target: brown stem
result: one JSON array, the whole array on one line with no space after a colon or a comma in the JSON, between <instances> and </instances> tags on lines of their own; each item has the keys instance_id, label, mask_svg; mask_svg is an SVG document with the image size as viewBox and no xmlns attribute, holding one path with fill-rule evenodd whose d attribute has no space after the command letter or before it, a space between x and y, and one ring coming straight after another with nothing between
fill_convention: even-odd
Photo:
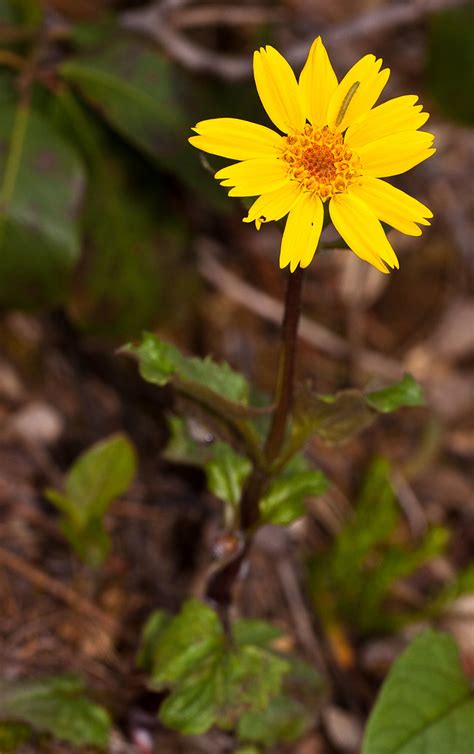
<instances>
[{"instance_id":1,"label":"brown stem","mask_svg":"<svg viewBox=\"0 0 474 754\"><path fill-rule=\"evenodd\" d=\"M219 570L213 574L207 586L207 597L216 602L226 623L228 611L231 604L234 585L247 554L252 537L252 531L259 519L259 502L272 477L268 469L277 457L284 440L289 412L292 404L297 332L301 308L301 298L303 271L299 266L294 273L290 273L287 285L277 380L275 391L275 409L264 450L264 469L256 464L244 487L240 503L240 526L245 536L245 542L242 550Z\"/></svg>"},{"instance_id":2,"label":"brown stem","mask_svg":"<svg viewBox=\"0 0 474 754\"><path fill-rule=\"evenodd\" d=\"M297 267L295 272L289 274L286 293L284 317L282 327L282 342L279 360L277 382L275 393L276 408L273 417L265 448L265 454L267 461L271 464L277 456L281 448L284 439L288 417L292 402L298 325L301 311L301 296L303 277L303 271L301 267Z\"/></svg>"}]
</instances>

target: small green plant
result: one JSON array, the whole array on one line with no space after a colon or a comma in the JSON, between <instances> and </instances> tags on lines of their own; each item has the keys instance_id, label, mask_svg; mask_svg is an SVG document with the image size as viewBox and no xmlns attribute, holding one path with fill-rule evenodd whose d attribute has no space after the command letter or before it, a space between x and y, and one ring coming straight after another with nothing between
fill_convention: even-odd
<instances>
[{"instance_id":1,"label":"small green plant","mask_svg":"<svg viewBox=\"0 0 474 754\"><path fill-rule=\"evenodd\" d=\"M446 552L449 541L449 532L443 527L435 526L428 529L420 542L414 545L400 537L402 517L391 480L391 468L387 459L377 458L372 462L355 503L351 517L326 553L316 555L309 560L309 588L315 608L327 627L342 622L354 628L361 634L372 635L376 633L394 631L408 624L437 615L448 601L473 590L474 582L474 569L469 567L461 571L450 584L428 600L421 608L405 610L393 601L393 591L399 580L408 577L431 559Z\"/></svg>"},{"instance_id":2,"label":"small green plant","mask_svg":"<svg viewBox=\"0 0 474 754\"><path fill-rule=\"evenodd\" d=\"M110 549L110 539L104 524L104 518L113 501L128 489L136 472L136 455L133 445L124 434L116 434L96 443L76 459L66 476L63 492L53 489L46 489L45 496L61 513L61 528L68 541L81 559L90 566L98 566L104 561Z\"/></svg>"},{"instance_id":3,"label":"small green plant","mask_svg":"<svg viewBox=\"0 0 474 754\"><path fill-rule=\"evenodd\" d=\"M21 741L28 739L33 732L49 734L59 739L78 746L87 744L105 748L111 731L111 722L106 709L88 699L86 688L81 680L71 674L62 676L44 677L33 680L7 681L0 679L0 741L1 751L14 751Z\"/></svg>"},{"instance_id":4,"label":"small green plant","mask_svg":"<svg viewBox=\"0 0 474 754\"><path fill-rule=\"evenodd\" d=\"M296 389L290 415L288 399L292 383L280 383L274 407L251 404L252 389L242 375L208 358L185 357L175 346L147 333L139 344L126 346L125 352L136 357L143 378L159 386L172 385L187 412L195 413L220 438L203 445L194 440L185 420L177 416L169 417L170 439L164 457L199 465L205 470L210 491L222 501L224 530L227 544L220 559L210 569L204 597L211 603L188 601L175 619L160 611L152 615L145 629L140 664L149 674L152 688L170 691L159 711L161 722L186 734L202 733L214 725L233 730L244 746L268 747L280 741L291 741L301 735L314 719L303 700L312 687L312 704L323 693L315 691L314 673L303 673L295 658L282 657L272 649L271 642L276 636L274 628L260 621L230 620L234 586L257 529L266 524L288 525L305 514L306 499L323 494L330 483L321 470L311 468L301 452L309 438L315 435L331 445L342 442L374 421L379 413L423 403L422 391L410 375L391 386L375 392L348 390L332 395L319 395L307 384ZM286 361L294 333L285 335L282 360Z\"/></svg>"}]
</instances>

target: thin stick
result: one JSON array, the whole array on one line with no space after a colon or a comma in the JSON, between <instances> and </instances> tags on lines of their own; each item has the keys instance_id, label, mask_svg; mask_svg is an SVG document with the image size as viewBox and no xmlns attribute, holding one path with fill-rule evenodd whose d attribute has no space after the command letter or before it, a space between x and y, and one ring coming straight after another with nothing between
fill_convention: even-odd
<instances>
[{"instance_id":1,"label":"thin stick","mask_svg":"<svg viewBox=\"0 0 474 754\"><path fill-rule=\"evenodd\" d=\"M19 574L31 583L36 588L49 594L54 598L67 604L71 609L86 616L95 622L99 622L108 633L116 633L119 629L119 624L112 618L82 596L59 581L49 576L10 551L0 547L0 565Z\"/></svg>"}]
</instances>

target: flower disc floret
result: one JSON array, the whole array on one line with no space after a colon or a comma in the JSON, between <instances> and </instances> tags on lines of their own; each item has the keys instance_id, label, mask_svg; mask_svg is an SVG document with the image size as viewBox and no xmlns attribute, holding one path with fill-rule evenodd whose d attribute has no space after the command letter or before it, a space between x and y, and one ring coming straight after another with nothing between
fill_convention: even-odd
<instances>
[{"instance_id":1,"label":"flower disc floret","mask_svg":"<svg viewBox=\"0 0 474 754\"><path fill-rule=\"evenodd\" d=\"M339 131L331 129L327 126L320 128L307 124L302 134L294 134L286 136L283 140L285 144L282 157L288 166L288 176L299 184L302 190L316 194L324 201L337 193L346 192L359 174L361 165L360 160L356 154L344 144L343 136Z\"/></svg>"}]
</instances>

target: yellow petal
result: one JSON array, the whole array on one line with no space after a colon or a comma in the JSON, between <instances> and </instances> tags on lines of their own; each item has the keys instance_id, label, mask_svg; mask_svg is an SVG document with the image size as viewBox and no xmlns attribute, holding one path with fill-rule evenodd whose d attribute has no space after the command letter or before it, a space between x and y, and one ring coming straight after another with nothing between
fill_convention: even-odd
<instances>
[{"instance_id":1,"label":"yellow petal","mask_svg":"<svg viewBox=\"0 0 474 754\"><path fill-rule=\"evenodd\" d=\"M343 130L365 113L374 105L384 87L387 82L390 73L389 69L380 70L382 60L376 60L375 55L366 55L353 66L342 80L331 98L328 109L328 125Z\"/></svg>"},{"instance_id":2,"label":"yellow petal","mask_svg":"<svg viewBox=\"0 0 474 754\"><path fill-rule=\"evenodd\" d=\"M301 194L301 189L298 183L294 181L290 181L283 186L275 191L265 194L257 199L250 208L247 216L242 220L245 222L256 222L258 230L262 222L276 221L285 216L291 209Z\"/></svg>"},{"instance_id":3,"label":"yellow petal","mask_svg":"<svg viewBox=\"0 0 474 754\"><path fill-rule=\"evenodd\" d=\"M329 209L331 218L335 228L350 248L361 258L368 262L382 272L388 273L385 263L392 267L399 267L397 258L386 236L380 223L375 214L365 202L353 194L337 194L331 199Z\"/></svg>"},{"instance_id":4,"label":"yellow petal","mask_svg":"<svg viewBox=\"0 0 474 754\"><path fill-rule=\"evenodd\" d=\"M357 147L401 131L418 130L428 119L430 114L421 112L423 106L415 104L419 98L415 95L407 95L392 99L374 108L360 118L349 127L345 136L345 142L352 147Z\"/></svg>"},{"instance_id":5,"label":"yellow petal","mask_svg":"<svg viewBox=\"0 0 474 754\"><path fill-rule=\"evenodd\" d=\"M253 196L274 191L288 181L288 167L286 163L276 158L268 157L264 158L257 158L233 164L222 169L215 174L215 178L221 181L223 186L232 187L229 196Z\"/></svg>"},{"instance_id":6,"label":"yellow petal","mask_svg":"<svg viewBox=\"0 0 474 754\"><path fill-rule=\"evenodd\" d=\"M388 224L405 234L417 236L421 234L421 230L417 224L430 225L428 218L433 218L432 212L420 202L399 189L381 180L365 175L358 184L351 185L349 191L364 201L374 212L379 220Z\"/></svg>"},{"instance_id":7,"label":"yellow petal","mask_svg":"<svg viewBox=\"0 0 474 754\"><path fill-rule=\"evenodd\" d=\"M357 153L361 160L363 173L377 177L386 177L396 175L407 171L433 154L436 150L431 148L434 136L426 132L420 131L404 131L381 138L358 148Z\"/></svg>"},{"instance_id":8,"label":"yellow petal","mask_svg":"<svg viewBox=\"0 0 474 754\"><path fill-rule=\"evenodd\" d=\"M290 264L290 271L294 272L298 265L304 268L308 266L312 260L319 242L323 223L324 210L320 198L304 192L290 211L288 217L283 235L280 256L280 267L283 268Z\"/></svg>"},{"instance_id":9,"label":"yellow petal","mask_svg":"<svg viewBox=\"0 0 474 754\"><path fill-rule=\"evenodd\" d=\"M285 133L302 130L305 122L305 117L303 109L301 94L294 73L285 58L270 45L254 53L254 74L257 90L264 108L272 121L279 129Z\"/></svg>"},{"instance_id":10,"label":"yellow petal","mask_svg":"<svg viewBox=\"0 0 474 754\"><path fill-rule=\"evenodd\" d=\"M315 126L324 126L327 122L327 113L330 100L337 87L337 78L331 64L326 50L322 42L321 37L317 37L312 45L306 62L300 74L299 83L307 119Z\"/></svg>"},{"instance_id":11,"label":"yellow petal","mask_svg":"<svg viewBox=\"0 0 474 754\"><path fill-rule=\"evenodd\" d=\"M264 126L235 118L217 118L199 122L194 129L198 135L190 137L189 142L200 150L231 159L240 160L275 155L281 147L282 137L274 131Z\"/></svg>"}]
</instances>

